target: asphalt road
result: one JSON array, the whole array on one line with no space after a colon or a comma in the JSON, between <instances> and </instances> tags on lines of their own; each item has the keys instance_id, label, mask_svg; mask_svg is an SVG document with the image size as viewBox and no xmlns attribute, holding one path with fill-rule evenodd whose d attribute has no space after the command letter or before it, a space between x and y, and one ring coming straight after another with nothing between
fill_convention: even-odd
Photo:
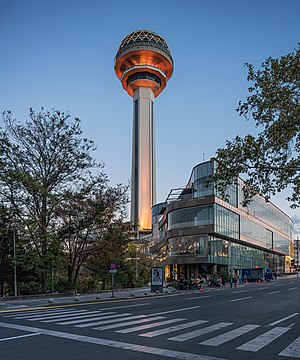
<instances>
[{"instance_id":1,"label":"asphalt road","mask_svg":"<svg viewBox=\"0 0 300 360\"><path fill-rule=\"evenodd\" d=\"M127 360L138 359L149 360L166 358L192 360L253 360L300 359L300 279L292 278L279 278L271 283L249 284L235 288L207 289L203 292L195 291L131 298L127 299L103 300L86 303L75 303L50 305L43 308L32 308L0 311L0 359L11 360L45 360L52 359L63 360L118 359Z\"/></svg>"}]
</instances>

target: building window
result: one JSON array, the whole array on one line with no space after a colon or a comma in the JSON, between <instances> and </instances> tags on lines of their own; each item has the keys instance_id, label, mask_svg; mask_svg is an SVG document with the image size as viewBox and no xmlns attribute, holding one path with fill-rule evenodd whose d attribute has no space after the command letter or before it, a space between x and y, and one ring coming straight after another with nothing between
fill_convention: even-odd
<instances>
[{"instance_id":1,"label":"building window","mask_svg":"<svg viewBox=\"0 0 300 360\"><path fill-rule=\"evenodd\" d=\"M168 230L171 230L181 228L189 227L202 226L206 225L213 224L213 206L212 205L204 206L194 207L175 210L168 214Z\"/></svg>"},{"instance_id":2,"label":"building window","mask_svg":"<svg viewBox=\"0 0 300 360\"><path fill-rule=\"evenodd\" d=\"M207 235L202 235L198 236L193 236L177 237L169 239L168 242L169 256L186 255L197 255L206 256L208 250L207 239Z\"/></svg>"},{"instance_id":3,"label":"building window","mask_svg":"<svg viewBox=\"0 0 300 360\"><path fill-rule=\"evenodd\" d=\"M239 220L239 215L217 204L216 203L214 207L215 217L215 225L214 223L216 233L235 239L239 239L240 237Z\"/></svg>"}]
</instances>

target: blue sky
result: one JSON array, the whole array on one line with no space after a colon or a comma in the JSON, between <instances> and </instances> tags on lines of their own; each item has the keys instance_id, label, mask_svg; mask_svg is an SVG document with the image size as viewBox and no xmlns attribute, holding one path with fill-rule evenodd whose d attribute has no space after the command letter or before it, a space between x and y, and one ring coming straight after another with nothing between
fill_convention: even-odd
<instances>
[{"instance_id":1,"label":"blue sky","mask_svg":"<svg viewBox=\"0 0 300 360\"><path fill-rule=\"evenodd\" d=\"M165 200L171 188L185 186L194 165L214 156L216 149L223 146L227 139L255 131L254 124L239 117L235 110L239 100L243 100L247 94L247 72L244 65L247 61L258 67L267 56L278 57L294 50L300 40L300 0L254 0L250 1L236 0L159 0L135 2L90 0L0 0L0 111L11 110L19 121L25 121L29 107L50 109L54 108L69 112L72 117L78 116L82 121L83 134L96 142L98 149L94 156L105 163L105 170L113 185L117 183L129 183L131 162L132 100L123 89L113 70L113 60L120 43L127 34L141 28L149 29L161 35L167 42L173 55L175 66L173 75L163 93L155 100L157 171L157 202ZM300 224L300 210L290 210L283 196L278 196L272 201Z\"/></svg>"}]
</instances>

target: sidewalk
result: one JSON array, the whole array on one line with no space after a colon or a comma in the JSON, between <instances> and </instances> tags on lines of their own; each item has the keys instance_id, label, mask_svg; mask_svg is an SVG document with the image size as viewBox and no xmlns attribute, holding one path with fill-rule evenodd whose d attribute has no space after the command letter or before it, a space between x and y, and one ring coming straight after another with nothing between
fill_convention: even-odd
<instances>
[{"instance_id":1,"label":"sidewalk","mask_svg":"<svg viewBox=\"0 0 300 360\"><path fill-rule=\"evenodd\" d=\"M12 297L4 298L0 298L0 311L7 310L14 310L39 307L60 305L67 304L73 304L93 302L101 301L118 300L126 299L130 298L152 296L156 296L173 293L170 289L164 289L164 293L157 294L151 291L149 287L145 288L133 289L125 289L115 290L113 294L112 291L108 291L96 294L84 294L70 295L52 294L42 295L34 297L28 296L19 296L16 298Z\"/></svg>"},{"instance_id":2,"label":"sidewalk","mask_svg":"<svg viewBox=\"0 0 300 360\"><path fill-rule=\"evenodd\" d=\"M174 294L185 294L189 292L196 293L215 291L227 288L229 287L211 288L209 286L205 286L201 289L189 290L177 290L172 287L163 287L163 293L151 292L151 288L149 287L134 289L116 289L112 295L112 291L107 291L96 294L89 294L63 295L58 293L32 296L19 296L16 298L12 296L5 298L0 298L0 311L18 310L41 307L50 306L68 305L82 303L94 303L102 301L120 300L153 296L169 295Z\"/></svg>"}]
</instances>

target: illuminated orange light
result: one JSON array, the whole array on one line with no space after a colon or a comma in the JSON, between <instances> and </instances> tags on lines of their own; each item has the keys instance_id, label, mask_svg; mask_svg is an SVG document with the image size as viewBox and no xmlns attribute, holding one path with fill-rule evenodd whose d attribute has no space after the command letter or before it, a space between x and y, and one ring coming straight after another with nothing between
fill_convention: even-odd
<instances>
[{"instance_id":1,"label":"illuminated orange light","mask_svg":"<svg viewBox=\"0 0 300 360\"><path fill-rule=\"evenodd\" d=\"M157 97L161 91L165 88L167 81L171 76L173 71L173 65L166 57L159 53L152 50L139 49L134 51L128 52L118 58L118 59L115 63L115 71L118 77L121 81L124 89L127 91L130 96L133 96L133 90L131 86L127 86L126 82L129 76L142 71L145 71L144 67L150 66L151 70L147 67L147 71L153 73L161 79L161 85L158 89L157 86L149 85L149 81L139 86L150 86L153 90L155 98ZM165 78L162 76L161 72L165 74ZM126 75L123 74L127 71ZM128 70L132 69L132 71Z\"/></svg>"}]
</instances>

